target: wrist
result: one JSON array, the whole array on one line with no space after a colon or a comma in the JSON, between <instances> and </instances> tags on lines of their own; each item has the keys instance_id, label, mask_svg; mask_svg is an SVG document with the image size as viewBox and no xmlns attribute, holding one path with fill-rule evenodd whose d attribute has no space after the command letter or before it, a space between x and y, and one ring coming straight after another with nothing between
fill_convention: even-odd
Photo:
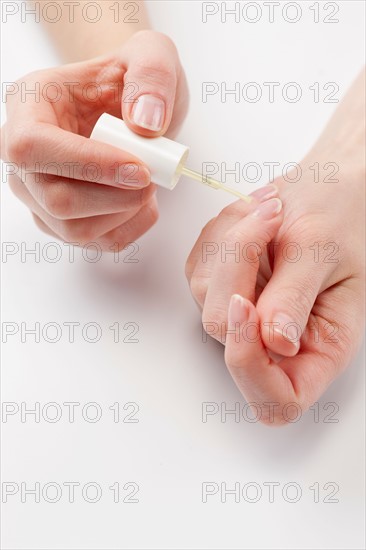
<instances>
[{"instance_id":1,"label":"wrist","mask_svg":"<svg viewBox=\"0 0 366 550\"><path fill-rule=\"evenodd\" d=\"M348 190L364 192L366 171L365 164L365 154L362 147L357 146L353 143L342 142L335 140L331 142L319 142L309 153L301 163L301 165L308 173L312 172L311 180L315 183L332 184L337 184L340 188L344 186Z\"/></svg>"},{"instance_id":2,"label":"wrist","mask_svg":"<svg viewBox=\"0 0 366 550\"><path fill-rule=\"evenodd\" d=\"M364 103L365 89L364 71L362 71L353 84L341 102L308 156L321 159L325 162L335 162L339 168L339 179L347 185L355 185L362 187L365 180L366 171L365 166L365 107Z\"/></svg>"}]
</instances>

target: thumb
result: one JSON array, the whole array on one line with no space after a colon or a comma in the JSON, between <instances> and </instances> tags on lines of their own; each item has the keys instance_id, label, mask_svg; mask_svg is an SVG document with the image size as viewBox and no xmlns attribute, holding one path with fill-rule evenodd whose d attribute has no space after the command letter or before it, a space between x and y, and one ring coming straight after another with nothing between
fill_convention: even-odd
<instances>
[{"instance_id":1,"label":"thumb","mask_svg":"<svg viewBox=\"0 0 366 550\"><path fill-rule=\"evenodd\" d=\"M149 31L143 31L135 36L138 38L127 51L127 70L124 76L124 84L122 96L122 117L132 131L148 137L155 137L166 132L170 124L173 112L180 65L178 54L173 42L165 35Z\"/></svg>"},{"instance_id":2,"label":"thumb","mask_svg":"<svg viewBox=\"0 0 366 550\"><path fill-rule=\"evenodd\" d=\"M274 272L259 298L257 308L261 322L261 334L265 346L273 352L286 356L293 356L297 354L300 348L300 339L308 322L310 314L319 293L324 289L323 284L328 278L330 264L314 264L314 259L311 255L310 247L300 247L301 252L299 260L295 262L286 258L283 253L284 247L280 246L276 253Z\"/></svg>"}]
</instances>

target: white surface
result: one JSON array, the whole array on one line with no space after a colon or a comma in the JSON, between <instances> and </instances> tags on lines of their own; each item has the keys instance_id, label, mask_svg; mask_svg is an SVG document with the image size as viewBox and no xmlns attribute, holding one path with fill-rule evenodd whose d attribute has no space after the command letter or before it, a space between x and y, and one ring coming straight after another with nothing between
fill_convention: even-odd
<instances>
[{"instance_id":1,"label":"white surface","mask_svg":"<svg viewBox=\"0 0 366 550\"><path fill-rule=\"evenodd\" d=\"M204 423L200 420L202 402L226 403L228 408L243 402L224 366L222 348L214 341L202 343L199 315L184 278L184 262L202 226L232 198L184 179L173 192L160 191L161 220L139 243L138 263L114 263L110 257L95 264L84 261L77 250L74 263L70 263L65 246L60 263L34 262L31 257L23 264L18 254L3 265L3 321L34 323L97 322L102 329L102 339L96 344L84 342L78 330L75 343L69 344L65 332L58 344L22 342L14 336L3 350L2 383L4 401L33 403L98 402L104 414L98 423L87 423L78 411L72 424L63 416L58 423L22 421L16 415L3 424L2 480L20 483L98 482L104 494L97 504L86 503L77 491L73 505L67 501L66 492L58 503L21 503L18 494L3 506L2 541L3 549L139 549L143 548L236 549L356 549L363 548L363 504L364 402L362 356L334 383L319 403L322 419L327 401L339 405L338 423L314 422L312 412L288 428L275 430L243 421L222 423L218 415ZM166 32L175 40L187 71L191 94L190 114L178 138L191 147L189 167L200 169L200 162L297 161L306 153L336 105L313 102L309 92L297 103L260 101L256 104L200 100L202 81L232 82L298 81L305 91L314 82L336 81L343 93L362 66L364 2L342 2L339 24L311 24L306 2L301 3L307 16L292 26L279 18L275 23L201 23L201 2L148 2L155 29ZM3 81L12 81L27 72L58 63L37 24L23 24L14 16L3 28ZM266 492L257 503L234 502L232 495L224 505L217 496L201 503L201 483L207 481L233 483L263 482L299 483L303 497L296 503L285 502L279 492L270 504ZM43 246L51 240L36 229L30 215L3 184L3 241ZM108 487L118 480L122 485L130 480L140 485L139 504L114 503ZM140 326L138 343L114 343L110 325L135 321ZM138 423L114 423L109 408L114 402L139 404ZM338 503L315 503L309 486L315 483L333 482L339 484Z\"/></svg>"}]
</instances>

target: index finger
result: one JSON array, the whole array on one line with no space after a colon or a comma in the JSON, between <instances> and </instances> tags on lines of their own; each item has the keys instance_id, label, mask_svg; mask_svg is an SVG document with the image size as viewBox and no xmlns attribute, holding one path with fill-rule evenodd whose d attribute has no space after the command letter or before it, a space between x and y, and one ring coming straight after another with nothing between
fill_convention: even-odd
<instances>
[{"instance_id":1,"label":"index finger","mask_svg":"<svg viewBox=\"0 0 366 550\"><path fill-rule=\"evenodd\" d=\"M118 148L67 131L48 123L39 123L31 127L27 126L18 128L10 134L7 150L9 160L16 163L22 171L35 172L54 175L127 189L146 187L150 182L150 173L146 165L136 157Z\"/></svg>"}]
</instances>

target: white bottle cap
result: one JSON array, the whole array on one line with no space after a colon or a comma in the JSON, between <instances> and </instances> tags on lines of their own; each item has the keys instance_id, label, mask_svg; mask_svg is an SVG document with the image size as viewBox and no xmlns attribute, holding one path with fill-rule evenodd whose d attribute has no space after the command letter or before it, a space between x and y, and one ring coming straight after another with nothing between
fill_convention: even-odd
<instances>
[{"instance_id":1,"label":"white bottle cap","mask_svg":"<svg viewBox=\"0 0 366 550\"><path fill-rule=\"evenodd\" d=\"M152 182L169 189L173 189L177 183L181 175L181 170L185 165L189 152L189 148L172 140L163 137L149 138L141 136L130 130L124 122L120 119L105 113L98 120L90 137L95 140L103 142L119 148L134 155L146 164L150 170Z\"/></svg>"}]
</instances>

